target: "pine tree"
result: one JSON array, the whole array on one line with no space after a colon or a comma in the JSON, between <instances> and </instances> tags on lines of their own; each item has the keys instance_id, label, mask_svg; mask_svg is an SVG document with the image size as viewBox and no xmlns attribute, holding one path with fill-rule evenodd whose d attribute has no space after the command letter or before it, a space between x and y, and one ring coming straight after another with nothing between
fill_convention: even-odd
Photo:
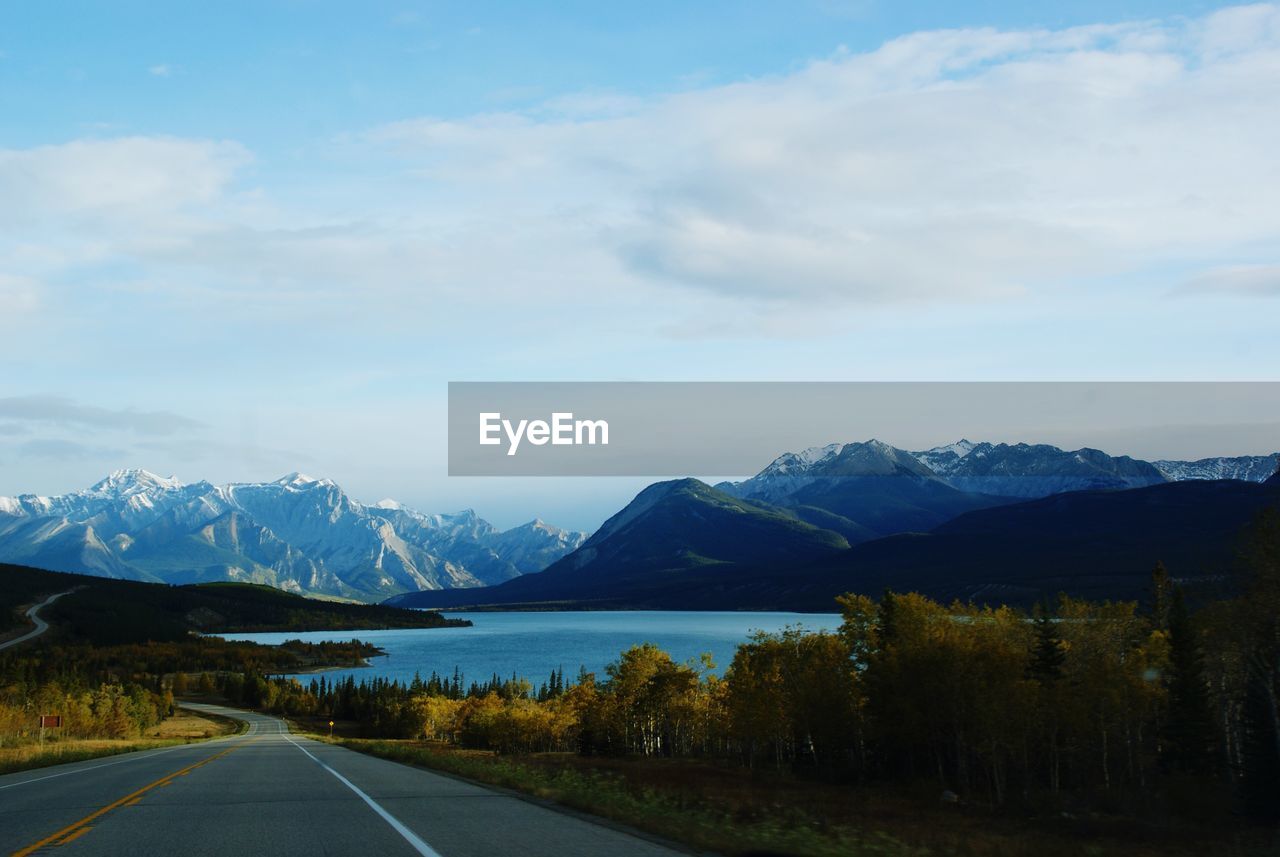
<instances>
[{"instance_id":1,"label":"pine tree","mask_svg":"<svg viewBox=\"0 0 1280 857\"><path fill-rule=\"evenodd\" d=\"M1037 607L1033 622L1035 638L1029 670L1031 677L1042 683L1053 682L1061 678L1066 658L1065 648L1058 622L1045 607Z\"/></svg>"},{"instance_id":2,"label":"pine tree","mask_svg":"<svg viewBox=\"0 0 1280 857\"><path fill-rule=\"evenodd\" d=\"M1163 562L1157 562L1151 574L1152 608L1153 625L1157 630L1168 631L1173 597L1173 583Z\"/></svg>"},{"instance_id":3,"label":"pine tree","mask_svg":"<svg viewBox=\"0 0 1280 857\"><path fill-rule=\"evenodd\" d=\"M1273 654L1258 651L1249 659L1243 718L1241 788L1243 808L1247 814L1264 821L1280 821L1280 667Z\"/></svg>"},{"instance_id":4,"label":"pine tree","mask_svg":"<svg viewBox=\"0 0 1280 857\"><path fill-rule=\"evenodd\" d=\"M896 619L897 597L892 590L886 589L882 596L879 607L878 636L879 646L882 650L894 641L896 634Z\"/></svg>"},{"instance_id":5,"label":"pine tree","mask_svg":"<svg viewBox=\"0 0 1280 857\"><path fill-rule=\"evenodd\" d=\"M1198 637L1186 607L1181 589L1174 587L1169 614L1170 655L1171 669L1166 736L1168 744L1167 759L1171 767L1185 773L1203 775L1212 772L1211 751L1213 724Z\"/></svg>"}]
</instances>

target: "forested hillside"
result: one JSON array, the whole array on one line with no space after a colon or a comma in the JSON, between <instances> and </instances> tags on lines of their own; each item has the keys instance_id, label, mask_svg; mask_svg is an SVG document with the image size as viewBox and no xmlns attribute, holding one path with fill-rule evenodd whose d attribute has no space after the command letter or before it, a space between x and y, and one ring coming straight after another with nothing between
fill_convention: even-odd
<instances>
[{"instance_id":1,"label":"forested hillside","mask_svg":"<svg viewBox=\"0 0 1280 857\"><path fill-rule=\"evenodd\" d=\"M170 586L60 573L0 563L0 608L6 628L20 623L17 608L53 593L76 589L46 609L42 615L62 632L103 644L130 642L181 640L193 632L205 633L259 631L355 630L383 628L439 628L467 624L432 612L310 599L261 585L226 583Z\"/></svg>"}]
</instances>

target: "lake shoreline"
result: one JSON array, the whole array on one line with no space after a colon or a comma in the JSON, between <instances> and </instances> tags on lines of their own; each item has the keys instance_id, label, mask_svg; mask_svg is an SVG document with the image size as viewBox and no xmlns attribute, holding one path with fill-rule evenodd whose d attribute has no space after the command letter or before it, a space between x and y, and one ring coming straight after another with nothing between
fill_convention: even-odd
<instances>
[{"instance_id":1,"label":"lake shoreline","mask_svg":"<svg viewBox=\"0 0 1280 857\"><path fill-rule=\"evenodd\" d=\"M603 676L606 667L632 646L651 643L668 652L676 662L699 664L702 654L711 653L714 666L711 671L722 675L731 663L738 645L747 642L756 630L774 633L798 626L810 631L836 631L841 621L840 615L783 612L709 611L516 611L461 614L474 620L472 626L454 629L446 635L428 633L434 629L369 631L356 635L361 641L378 647L384 654L368 658L361 666L313 668L274 674L307 682L327 673L331 681L379 679L409 684L417 677L427 681L432 674L451 679L456 671L465 684L517 677L527 680L536 688L554 672L572 678L582 669ZM281 643L286 636L314 643L346 635L340 632L291 632L270 634L241 634L228 636L266 644Z\"/></svg>"},{"instance_id":2,"label":"lake shoreline","mask_svg":"<svg viewBox=\"0 0 1280 857\"><path fill-rule=\"evenodd\" d=\"M362 663L353 665L338 665L309 667L287 672L272 672L263 674L269 678L314 675L338 671L372 668L373 664L366 659ZM377 655L381 657L386 655Z\"/></svg>"}]
</instances>

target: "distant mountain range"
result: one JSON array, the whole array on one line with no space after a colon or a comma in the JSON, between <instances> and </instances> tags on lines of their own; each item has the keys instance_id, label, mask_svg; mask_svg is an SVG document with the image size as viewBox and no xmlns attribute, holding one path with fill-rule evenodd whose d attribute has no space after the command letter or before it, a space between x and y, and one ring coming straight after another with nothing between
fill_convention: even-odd
<instances>
[{"instance_id":1,"label":"distant mountain range","mask_svg":"<svg viewBox=\"0 0 1280 857\"><path fill-rule=\"evenodd\" d=\"M447 515L425 515L388 500L369 506L350 499L333 481L292 473L273 482L215 485L204 481L188 484L141 470L120 470L86 490L54 497L28 495L0 499L0 560L46 568L152 582L184 583L228 580L261 583L298 593L378 601L405 591L492 585L544 568L580 546L587 535L555 528L538 520L502 532L470 511Z\"/></svg>"},{"instance_id":2,"label":"distant mountain range","mask_svg":"<svg viewBox=\"0 0 1280 857\"><path fill-rule=\"evenodd\" d=\"M139 470L118 471L90 489L56 497L0 498L0 561L138 580L177 583L233 580L263 583L300 593L423 606L509 605L829 608L832 591L914 587L948 595L1029 597L1043 588L1129 592L1126 574L1145 574L1158 558L1192 576L1223 568L1228 537L1274 497L1280 455L1149 462L1090 449L1067 451L1049 445L958 443L914 453L874 440L784 453L752 479L710 486L692 478L652 484L590 537L536 521L502 532L471 512L428 516L387 500L368 506L352 500L333 481L292 474L270 483L186 484Z\"/></svg>"},{"instance_id":3,"label":"distant mountain range","mask_svg":"<svg viewBox=\"0 0 1280 857\"><path fill-rule=\"evenodd\" d=\"M741 483L721 483L715 487L735 496L789 508L805 521L841 532L852 544L901 532L925 532L965 512L1071 491L1129 489L1175 481L1232 478L1261 483L1280 467L1280 455L1208 459L1190 462L1172 461L1148 462L1125 456L1114 457L1095 449L1064 450L1048 445L974 443L966 440L924 451L908 452L876 440L858 443L835 444L782 455L754 477Z\"/></svg>"},{"instance_id":4,"label":"distant mountain range","mask_svg":"<svg viewBox=\"0 0 1280 857\"><path fill-rule=\"evenodd\" d=\"M784 454L750 481L712 486L689 479L651 485L577 550L543 572L484 589L407 594L391 599L397 606L642 607L673 609L832 609L834 596L844 591L920 590L936 596L1028 602L1060 590L1103 597L1136 597L1156 560L1164 560L1176 574L1205 581L1221 576L1233 562L1236 535L1262 508L1280 503L1280 476L1271 477L1280 456L1154 464L1091 450L1065 451L1048 446L961 443L914 454L873 440ZM1249 474L1251 480L1204 481L1195 474Z\"/></svg>"},{"instance_id":5,"label":"distant mountain range","mask_svg":"<svg viewBox=\"0 0 1280 857\"><path fill-rule=\"evenodd\" d=\"M962 441L924 451L908 452L875 440L862 443L835 444L782 455L749 481L716 486L739 495L775 502L816 481L851 476L910 474L922 478L932 477L958 491L1016 498L1038 498L1065 491L1132 488L1176 481L1216 479L1235 479L1262 483L1280 467L1280 455L1211 458L1194 461L1145 461L1089 448L1067 451L1047 444L997 444Z\"/></svg>"}]
</instances>

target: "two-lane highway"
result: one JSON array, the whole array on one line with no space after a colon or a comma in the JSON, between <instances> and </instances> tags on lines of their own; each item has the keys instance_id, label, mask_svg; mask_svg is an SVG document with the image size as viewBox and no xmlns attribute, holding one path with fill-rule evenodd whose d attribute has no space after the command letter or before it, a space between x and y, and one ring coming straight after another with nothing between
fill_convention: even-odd
<instances>
[{"instance_id":1,"label":"two-lane highway","mask_svg":"<svg viewBox=\"0 0 1280 857\"><path fill-rule=\"evenodd\" d=\"M211 706L191 706L250 722L248 733L212 741L0 776L0 854L130 855L306 855L440 855L446 857L509 855L652 857L682 853L617 829L469 783L292 735L280 719Z\"/></svg>"}]
</instances>

